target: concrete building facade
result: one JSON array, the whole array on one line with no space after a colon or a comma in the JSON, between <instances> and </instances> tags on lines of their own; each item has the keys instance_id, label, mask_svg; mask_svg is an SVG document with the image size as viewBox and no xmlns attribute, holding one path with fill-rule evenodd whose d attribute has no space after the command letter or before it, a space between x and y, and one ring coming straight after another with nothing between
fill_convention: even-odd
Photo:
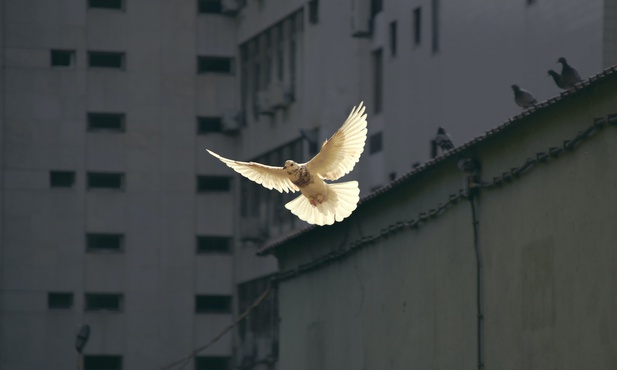
<instances>
[{"instance_id":1,"label":"concrete building facade","mask_svg":"<svg viewBox=\"0 0 617 370\"><path fill-rule=\"evenodd\" d=\"M517 116L486 134L424 165L364 199L349 219L331 227L310 227L264 247L262 253L277 255L281 271L277 276L280 307L280 368L307 369L375 368L488 369L577 369L581 368L612 369L617 366L617 321L612 313L617 309L615 297L617 257L614 246L617 239L612 220L617 172L613 162L617 132L617 70L613 67L576 89L531 111ZM466 175L458 169L459 158L476 159L481 163L481 174L473 173L478 187L465 190Z\"/></svg>"},{"instance_id":2,"label":"concrete building facade","mask_svg":"<svg viewBox=\"0 0 617 370\"><path fill-rule=\"evenodd\" d=\"M292 196L270 192L239 178L204 151L207 147L227 157L279 165L286 159L305 160L338 128L353 106L364 100L369 110L369 138L365 153L351 177L360 181L363 196L381 187L429 158L430 141L439 125L451 132L457 145L476 136L517 111L509 86L519 82L540 100L558 93L545 71L564 55L585 77L617 61L615 34L616 0L552 0L461 3L453 0L392 1L244 0L4 0L0 2L0 127L1 170L0 225L0 368L73 367L75 330L88 323L93 331L85 351L87 368L102 362L117 368L156 368L201 345L225 327L261 293L268 278L278 270L275 257L255 258L258 246L305 226L282 207ZM278 352L276 294L246 324L199 355L194 367L221 366L272 367Z\"/></svg>"}]
</instances>

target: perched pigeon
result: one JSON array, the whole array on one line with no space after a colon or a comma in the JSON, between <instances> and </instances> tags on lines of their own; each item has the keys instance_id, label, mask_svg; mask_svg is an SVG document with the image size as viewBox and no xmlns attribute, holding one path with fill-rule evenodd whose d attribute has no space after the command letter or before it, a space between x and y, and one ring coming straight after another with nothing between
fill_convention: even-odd
<instances>
[{"instance_id":1,"label":"perched pigeon","mask_svg":"<svg viewBox=\"0 0 617 370\"><path fill-rule=\"evenodd\" d=\"M452 141L449 135L445 130L444 128L438 126L438 130L436 135L434 139L435 144L444 151L450 150L454 148L453 142Z\"/></svg>"},{"instance_id":2,"label":"perched pigeon","mask_svg":"<svg viewBox=\"0 0 617 370\"><path fill-rule=\"evenodd\" d=\"M555 83L559 88L564 89L564 90L568 88L563 82L563 81L560 74L555 71L551 69L551 70L548 71L548 73L553 79Z\"/></svg>"},{"instance_id":3,"label":"perched pigeon","mask_svg":"<svg viewBox=\"0 0 617 370\"><path fill-rule=\"evenodd\" d=\"M565 58L562 57L558 59L558 63L561 63L562 65L561 79L565 88L569 88L573 87L577 83L582 81L579 74L577 70L570 66L567 62Z\"/></svg>"},{"instance_id":4,"label":"perched pigeon","mask_svg":"<svg viewBox=\"0 0 617 370\"><path fill-rule=\"evenodd\" d=\"M537 103L536 99L532 96L530 92L521 88L515 84L511 86L514 92L515 99L515 103L521 107L528 108L532 106Z\"/></svg>"},{"instance_id":5,"label":"perched pigeon","mask_svg":"<svg viewBox=\"0 0 617 370\"><path fill-rule=\"evenodd\" d=\"M343 125L334 133L330 139L324 142L319 153L306 163L300 164L288 159L282 167L269 166L253 162L242 162L224 158L209 150L207 151L237 172L251 180L269 189L275 189L282 193L299 191L303 194L288 203L284 206L302 220L312 224L321 225L330 225L337 221L341 221L350 215L355 209L359 200L359 190L357 181L353 181L338 183L327 183L323 180L336 180L352 171L364 149L367 133L367 125L365 108L361 102L358 107L354 107Z\"/></svg>"}]
</instances>

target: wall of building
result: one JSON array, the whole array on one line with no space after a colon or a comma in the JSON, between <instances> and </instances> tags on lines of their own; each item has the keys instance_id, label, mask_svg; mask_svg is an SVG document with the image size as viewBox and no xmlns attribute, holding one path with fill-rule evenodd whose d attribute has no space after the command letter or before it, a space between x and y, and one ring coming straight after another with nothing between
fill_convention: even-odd
<instances>
[{"instance_id":1,"label":"wall of building","mask_svg":"<svg viewBox=\"0 0 617 370\"><path fill-rule=\"evenodd\" d=\"M482 161L482 180L488 183L552 148L592 127L596 118L604 118L604 128L596 130L574 150L551 156L522 175L481 190L477 202L478 239L484 266L484 361L487 368L530 369L591 367L612 370L617 364L613 349L616 345L617 325L611 315L617 308L613 292L617 284L614 274L616 258L611 217L617 173L611 163L617 132L614 124L617 81L614 74L599 84L532 113L460 153ZM476 266L472 212L469 201L447 202L463 188L463 177L456 165L458 155L452 155L403 180L377 196L366 199L348 219L336 225L309 230L279 244L274 251L282 272L279 284L281 357L280 368L308 369L371 368L402 368L477 369L477 303ZM397 222L424 219L416 228L398 227ZM432 213L444 204L449 204L443 212ZM613 125L606 125L607 115L612 114ZM397 231L385 232L390 225Z\"/></svg>"}]
</instances>

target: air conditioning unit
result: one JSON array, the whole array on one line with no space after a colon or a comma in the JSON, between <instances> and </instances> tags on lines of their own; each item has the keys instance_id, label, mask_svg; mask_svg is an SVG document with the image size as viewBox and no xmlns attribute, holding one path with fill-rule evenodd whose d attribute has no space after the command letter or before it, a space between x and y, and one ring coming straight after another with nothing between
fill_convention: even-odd
<instances>
[{"instance_id":1,"label":"air conditioning unit","mask_svg":"<svg viewBox=\"0 0 617 370\"><path fill-rule=\"evenodd\" d=\"M222 0L221 3L221 9L222 13L226 15L233 16L237 14L239 10L240 6L239 8L238 0Z\"/></svg>"},{"instance_id":2,"label":"air conditioning unit","mask_svg":"<svg viewBox=\"0 0 617 370\"><path fill-rule=\"evenodd\" d=\"M221 124L223 133L233 135L238 133L241 127L241 123L242 113L234 109L228 109L224 111Z\"/></svg>"},{"instance_id":3,"label":"air conditioning unit","mask_svg":"<svg viewBox=\"0 0 617 370\"><path fill-rule=\"evenodd\" d=\"M352 0L351 19L352 37L362 38L371 36L371 16L370 12L371 0Z\"/></svg>"},{"instance_id":4,"label":"air conditioning unit","mask_svg":"<svg viewBox=\"0 0 617 370\"><path fill-rule=\"evenodd\" d=\"M269 87L270 99L270 103L274 109L278 109L285 108L289 103L287 100L285 93L285 89L283 83L279 82L272 82Z\"/></svg>"},{"instance_id":5,"label":"air conditioning unit","mask_svg":"<svg viewBox=\"0 0 617 370\"><path fill-rule=\"evenodd\" d=\"M270 98L270 92L267 90L257 91L257 105L259 114L270 115L274 114L274 110L271 103Z\"/></svg>"}]
</instances>

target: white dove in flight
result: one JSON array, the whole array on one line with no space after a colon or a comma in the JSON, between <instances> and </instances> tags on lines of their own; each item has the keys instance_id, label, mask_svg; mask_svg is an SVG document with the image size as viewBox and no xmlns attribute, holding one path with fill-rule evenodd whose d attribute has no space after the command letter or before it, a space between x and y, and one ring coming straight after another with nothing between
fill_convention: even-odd
<instances>
[{"instance_id":1,"label":"white dove in flight","mask_svg":"<svg viewBox=\"0 0 617 370\"><path fill-rule=\"evenodd\" d=\"M367 136L367 124L365 110L362 101L358 107L354 107L344 123L330 138L324 142L319 153L306 163L300 164L288 159L282 167L275 167L253 162L242 162L225 158L207 149L209 153L243 176L269 189L275 189L281 192L294 192L299 190L302 194L284 206L301 219L311 224L322 225L332 225L335 221L339 222L347 217L356 209L360 192L357 181L353 181L338 183L327 183L323 180L337 180L352 170L363 152Z\"/></svg>"}]
</instances>

